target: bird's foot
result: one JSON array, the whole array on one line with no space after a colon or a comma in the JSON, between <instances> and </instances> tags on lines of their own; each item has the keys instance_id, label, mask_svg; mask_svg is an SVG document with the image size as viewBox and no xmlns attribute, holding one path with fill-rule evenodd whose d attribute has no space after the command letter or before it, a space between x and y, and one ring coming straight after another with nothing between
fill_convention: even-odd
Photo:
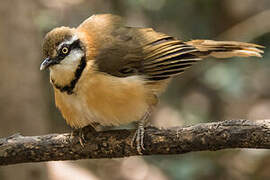
<instances>
[{"instance_id":1,"label":"bird's foot","mask_svg":"<svg viewBox=\"0 0 270 180\"><path fill-rule=\"evenodd\" d=\"M144 150L145 150L144 143L145 125L150 116L152 111L150 107L150 110L145 113L141 120L141 121L138 122L138 127L132 139L132 144L131 142L132 147L135 147L135 143L136 145L136 149L139 154L142 155Z\"/></svg>"},{"instance_id":2,"label":"bird's foot","mask_svg":"<svg viewBox=\"0 0 270 180\"><path fill-rule=\"evenodd\" d=\"M135 133L132 139L132 147L135 147L136 144L136 149L139 154L142 155L144 150L145 150L144 143L144 125L141 121L140 123L139 121L138 128Z\"/></svg>"},{"instance_id":3,"label":"bird's foot","mask_svg":"<svg viewBox=\"0 0 270 180\"><path fill-rule=\"evenodd\" d=\"M78 135L79 141L81 146L83 147L86 145L84 145L86 142L84 134L82 127L80 130L79 128L79 134Z\"/></svg>"},{"instance_id":4,"label":"bird's foot","mask_svg":"<svg viewBox=\"0 0 270 180\"><path fill-rule=\"evenodd\" d=\"M84 147L85 141L86 143L85 136L83 130L83 128L78 129L74 130L71 132L70 139L73 140L76 135L79 140L80 145L83 147Z\"/></svg>"}]
</instances>

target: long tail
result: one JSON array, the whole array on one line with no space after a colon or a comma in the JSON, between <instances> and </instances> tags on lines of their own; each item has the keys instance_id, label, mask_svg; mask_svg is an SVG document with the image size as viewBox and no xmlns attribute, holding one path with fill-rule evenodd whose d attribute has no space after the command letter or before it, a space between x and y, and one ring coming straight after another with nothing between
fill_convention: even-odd
<instances>
[{"instance_id":1,"label":"long tail","mask_svg":"<svg viewBox=\"0 0 270 180\"><path fill-rule=\"evenodd\" d=\"M233 41L223 41L203 40L194 40L186 42L186 44L196 47L200 52L199 56L203 57L203 58L211 56L217 58L221 58L240 57L247 57L251 56L262 57L263 51L264 46L259 45L250 43L246 43Z\"/></svg>"}]
</instances>

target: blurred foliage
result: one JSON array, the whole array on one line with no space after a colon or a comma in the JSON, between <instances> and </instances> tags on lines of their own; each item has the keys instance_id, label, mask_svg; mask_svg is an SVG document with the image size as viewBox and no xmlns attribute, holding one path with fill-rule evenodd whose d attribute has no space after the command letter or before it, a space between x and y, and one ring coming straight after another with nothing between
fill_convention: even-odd
<instances>
[{"instance_id":1,"label":"blurred foliage","mask_svg":"<svg viewBox=\"0 0 270 180\"><path fill-rule=\"evenodd\" d=\"M33 25L33 29L39 33L33 33L35 40L41 46L41 38L54 27L61 26L77 26L85 19L95 13L112 13L121 15L126 19L129 26L137 26L152 27L156 30L172 35L184 40L199 39L209 39L250 41L266 46L265 53L263 59L253 58L246 59L238 58L223 60L210 59L196 65L181 76L175 79L161 98L161 102L151 120L154 125L165 127L180 125L185 125L229 119L270 119L270 85L269 80L270 68L270 51L268 47L270 47L270 0L226 0L222 1L212 0L188 0L184 1L174 0L116 0L112 1L98 0L60 0L56 1L50 0L38 0L36 1L26 1L20 6L19 10L34 4L33 8L24 13L29 13L31 18L21 20ZM224 150L217 152L204 152L173 156L154 156L143 158L128 158L121 160L85 160L78 163L95 175L99 179L211 179L270 179L270 152L261 150ZM70 130L54 106L53 93L48 81L48 73L38 73L34 74L42 80L42 93L45 97L47 109L42 110L48 115L48 132L64 132ZM40 50L39 56L40 60L29 57L28 61L35 62L37 70L42 58ZM10 77L14 76L16 69L8 72ZM22 57L21 51L14 51L15 55ZM32 48L26 42L25 47ZM4 119L3 123L8 123L8 119ZM23 40L23 34L21 38L14 41ZM30 80L34 76L28 75ZM19 27L24 27L23 22ZM19 1L13 0L13 4ZM237 31L231 31L237 27ZM15 61L21 61L18 57ZM0 9L0 13L5 11ZM4 95L4 90L0 89ZM19 116L24 117L23 113ZM32 86L27 84L23 85Z\"/></svg>"}]
</instances>

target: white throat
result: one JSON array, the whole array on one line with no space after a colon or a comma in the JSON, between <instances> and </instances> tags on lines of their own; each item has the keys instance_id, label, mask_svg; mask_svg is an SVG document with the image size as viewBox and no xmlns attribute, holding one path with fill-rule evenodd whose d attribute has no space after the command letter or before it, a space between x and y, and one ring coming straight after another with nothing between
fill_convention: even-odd
<instances>
[{"instance_id":1,"label":"white throat","mask_svg":"<svg viewBox=\"0 0 270 180\"><path fill-rule=\"evenodd\" d=\"M75 72L79 65L83 56L84 56L84 52L82 50L78 49L73 49L69 54L69 55L64 58L60 63L61 64L57 64L50 67L50 77L59 85L64 86L62 85L67 85L71 82L75 75Z\"/></svg>"}]
</instances>

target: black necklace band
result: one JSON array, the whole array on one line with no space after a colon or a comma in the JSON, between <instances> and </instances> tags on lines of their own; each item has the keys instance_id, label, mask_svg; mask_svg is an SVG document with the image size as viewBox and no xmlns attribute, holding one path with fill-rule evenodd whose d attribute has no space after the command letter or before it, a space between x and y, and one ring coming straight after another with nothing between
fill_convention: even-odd
<instances>
[{"instance_id":1,"label":"black necklace band","mask_svg":"<svg viewBox=\"0 0 270 180\"><path fill-rule=\"evenodd\" d=\"M74 93L74 91L73 91L77 83L80 78L83 71L86 66L86 60L84 55L81 59L80 63L75 72L75 76L74 77L68 85L63 86L56 84L54 80L52 79L51 79L54 86L56 88L62 92L66 92L68 95L69 93L69 95Z\"/></svg>"}]
</instances>

